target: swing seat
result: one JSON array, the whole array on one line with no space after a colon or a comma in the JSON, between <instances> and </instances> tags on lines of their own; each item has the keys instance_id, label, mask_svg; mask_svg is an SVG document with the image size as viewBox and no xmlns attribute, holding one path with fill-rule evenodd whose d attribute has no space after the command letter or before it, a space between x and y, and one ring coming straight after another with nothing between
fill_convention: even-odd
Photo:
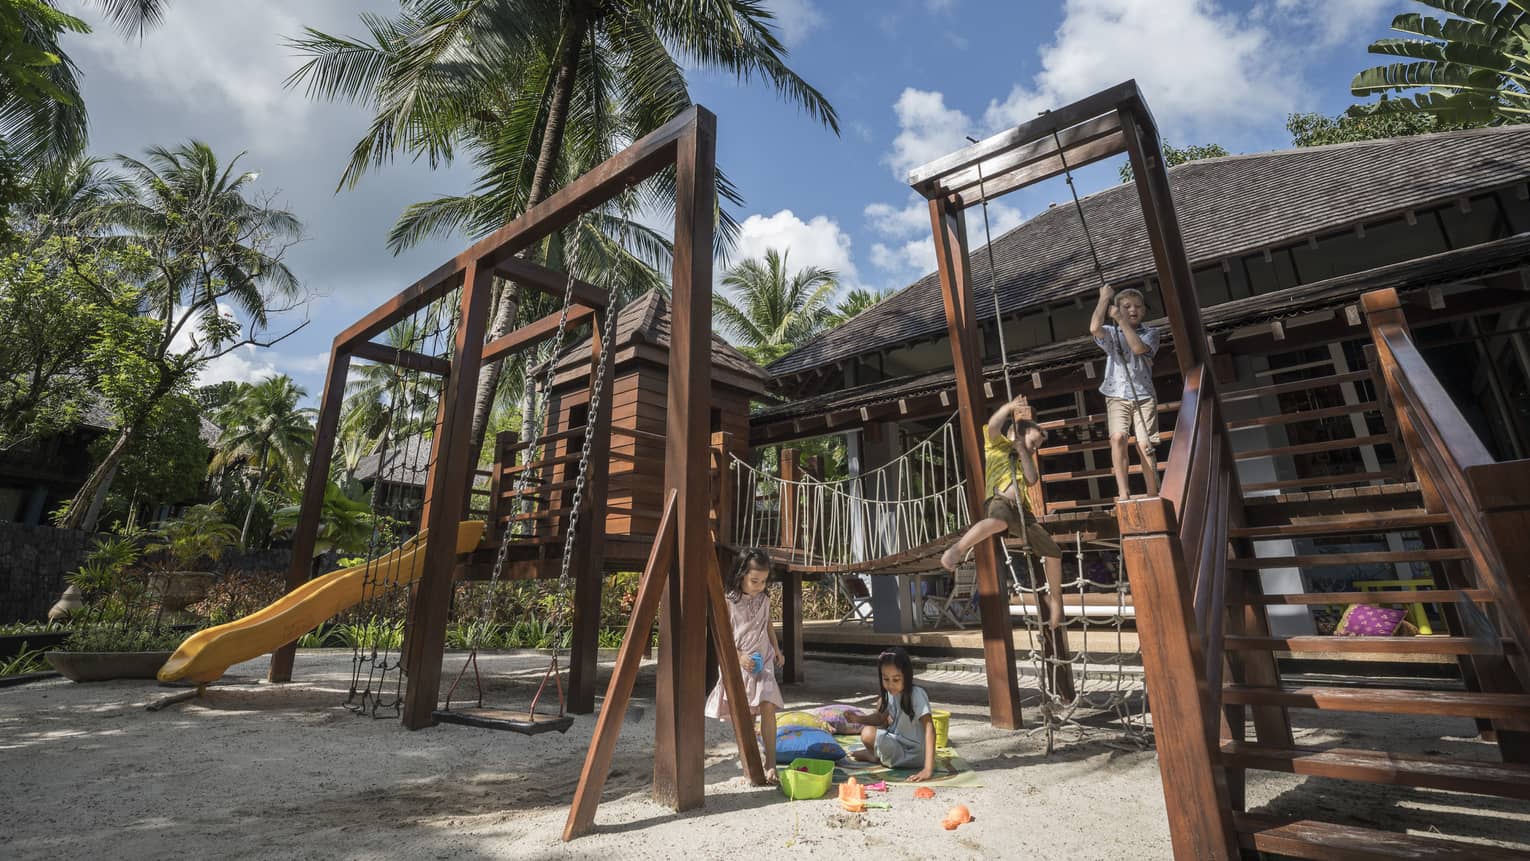
<instances>
[{"instance_id":1,"label":"swing seat","mask_svg":"<svg viewBox=\"0 0 1530 861\"><path fill-rule=\"evenodd\" d=\"M565 734L575 721L573 715L554 715L530 713L489 707L473 707L456 710L436 710L433 715L436 723L451 723L486 729L509 731L525 735L537 735L552 731Z\"/></svg>"}]
</instances>

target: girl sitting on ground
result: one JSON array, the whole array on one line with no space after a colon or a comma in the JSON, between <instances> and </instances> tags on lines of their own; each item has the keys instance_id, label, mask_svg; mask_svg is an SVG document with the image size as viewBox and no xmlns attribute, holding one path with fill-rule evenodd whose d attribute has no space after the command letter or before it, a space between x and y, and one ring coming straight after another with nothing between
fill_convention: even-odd
<instances>
[{"instance_id":1,"label":"girl sitting on ground","mask_svg":"<svg viewBox=\"0 0 1530 861\"><path fill-rule=\"evenodd\" d=\"M785 705L775 677L775 668L784 664L784 657L777 644L774 627L771 622L771 606L767 591L770 561L768 555L758 549L745 551L724 584L735 644L751 713L759 718L767 784L777 781L775 766L776 711ZM720 678L708 697L705 714L710 717L728 720L730 712L723 682Z\"/></svg>"},{"instance_id":2,"label":"girl sitting on ground","mask_svg":"<svg viewBox=\"0 0 1530 861\"><path fill-rule=\"evenodd\" d=\"M907 779L912 782L926 781L933 776L936 747L930 700L925 690L915 685L911 660L904 649L895 647L881 653L878 660L880 694L878 711L869 714L856 711L846 712L845 721L862 725L860 737L864 747L850 753L855 760L879 763L890 768L921 768Z\"/></svg>"}]
</instances>

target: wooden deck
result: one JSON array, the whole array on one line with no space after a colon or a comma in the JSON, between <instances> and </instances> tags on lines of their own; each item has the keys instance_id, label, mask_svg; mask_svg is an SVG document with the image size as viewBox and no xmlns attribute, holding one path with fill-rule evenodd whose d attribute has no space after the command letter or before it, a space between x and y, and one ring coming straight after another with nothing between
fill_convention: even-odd
<instances>
[{"instance_id":1,"label":"wooden deck","mask_svg":"<svg viewBox=\"0 0 1530 861\"><path fill-rule=\"evenodd\" d=\"M981 656L983 648L982 631L973 624L966 629L947 628L929 629L903 633L875 633L869 625L852 623L839 624L831 620L809 620L804 622L803 640L806 648L852 649L856 647L882 647L899 646ZM1116 647L1116 634L1100 629L1087 632L1088 650L1092 653L1112 652ZM1032 637L1025 628L1017 627L1013 634L1014 648L1027 650L1034 648ZM1067 637L1070 650L1076 652L1085 649L1086 637L1083 631L1070 630ZM1138 650L1137 633L1130 631L1121 633L1120 648L1133 653Z\"/></svg>"}]
</instances>

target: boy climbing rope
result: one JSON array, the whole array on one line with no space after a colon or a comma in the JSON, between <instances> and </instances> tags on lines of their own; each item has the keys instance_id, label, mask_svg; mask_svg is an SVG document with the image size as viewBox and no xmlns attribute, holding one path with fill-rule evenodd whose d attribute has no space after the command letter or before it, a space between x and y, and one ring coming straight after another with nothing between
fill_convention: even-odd
<instances>
[{"instance_id":1,"label":"boy climbing rope","mask_svg":"<svg viewBox=\"0 0 1530 861\"><path fill-rule=\"evenodd\" d=\"M984 507L985 517L973 524L961 538L941 556L941 564L946 570L954 571L969 551L982 541L1004 532L1026 541L1032 551L1040 555L1061 558L1062 551L1045 530L1035 521L1026 489L1040 480L1036 456L1044 440L1044 431L1032 420L1019 418L1018 411L1026 402L1023 396L1018 396L996 409L984 428L985 470L985 486L989 494Z\"/></svg>"},{"instance_id":2,"label":"boy climbing rope","mask_svg":"<svg viewBox=\"0 0 1530 861\"><path fill-rule=\"evenodd\" d=\"M1131 498L1128 481L1130 435L1135 431L1147 496L1159 494L1155 447L1159 441L1156 402L1152 376L1152 363L1160 342L1160 333L1156 328L1142 325L1146 307L1142 292L1131 287L1117 292L1102 280L1098 302L1091 318L1090 331L1096 342L1107 354L1106 366L1100 390L1106 399L1107 426L1110 437L1113 471L1117 486L1117 501ZM1115 324L1105 323L1107 315Z\"/></svg>"}]
</instances>

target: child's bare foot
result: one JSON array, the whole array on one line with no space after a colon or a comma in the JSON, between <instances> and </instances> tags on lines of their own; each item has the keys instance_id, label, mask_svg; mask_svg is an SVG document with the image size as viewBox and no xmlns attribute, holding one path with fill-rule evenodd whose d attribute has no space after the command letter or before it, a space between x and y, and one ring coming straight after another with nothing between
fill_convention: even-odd
<instances>
[{"instance_id":1,"label":"child's bare foot","mask_svg":"<svg viewBox=\"0 0 1530 861\"><path fill-rule=\"evenodd\" d=\"M940 564L945 570L953 572L956 570L962 559L962 555L959 551L958 546L954 545L943 553L940 560Z\"/></svg>"},{"instance_id":2,"label":"child's bare foot","mask_svg":"<svg viewBox=\"0 0 1530 861\"><path fill-rule=\"evenodd\" d=\"M764 773L765 781L766 785L778 785L778 778L776 768L768 768Z\"/></svg>"},{"instance_id":3,"label":"child's bare foot","mask_svg":"<svg viewBox=\"0 0 1530 861\"><path fill-rule=\"evenodd\" d=\"M863 762L877 762L875 754L871 751L863 747L850 753L851 758Z\"/></svg>"}]
</instances>

